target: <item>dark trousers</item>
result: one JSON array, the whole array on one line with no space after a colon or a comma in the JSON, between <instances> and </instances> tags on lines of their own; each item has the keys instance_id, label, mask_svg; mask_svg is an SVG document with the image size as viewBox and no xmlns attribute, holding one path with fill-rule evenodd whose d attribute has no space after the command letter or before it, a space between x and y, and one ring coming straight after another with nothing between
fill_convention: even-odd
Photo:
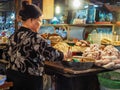
<instances>
[{"instance_id":1,"label":"dark trousers","mask_svg":"<svg viewBox=\"0 0 120 90\"><path fill-rule=\"evenodd\" d=\"M12 90L43 90L43 78L39 76L34 76L25 74L12 70L7 70L6 74L7 76L8 81L12 81L13 83L13 87L9 89Z\"/></svg>"}]
</instances>

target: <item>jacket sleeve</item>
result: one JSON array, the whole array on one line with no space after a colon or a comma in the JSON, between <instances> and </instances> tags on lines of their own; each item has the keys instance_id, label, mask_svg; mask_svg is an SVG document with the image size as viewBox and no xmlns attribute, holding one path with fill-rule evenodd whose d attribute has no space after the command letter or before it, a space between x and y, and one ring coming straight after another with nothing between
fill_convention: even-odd
<instances>
[{"instance_id":1,"label":"jacket sleeve","mask_svg":"<svg viewBox=\"0 0 120 90\"><path fill-rule=\"evenodd\" d=\"M39 53L44 56L44 57L46 60L59 61L63 60L64 56L62 52L58 50L57 50L48 44L46 40L41 37L38 37L36 41L36 45L37 43L39 45L39 49L38 52Z\"/></svg>"}]
</instances>

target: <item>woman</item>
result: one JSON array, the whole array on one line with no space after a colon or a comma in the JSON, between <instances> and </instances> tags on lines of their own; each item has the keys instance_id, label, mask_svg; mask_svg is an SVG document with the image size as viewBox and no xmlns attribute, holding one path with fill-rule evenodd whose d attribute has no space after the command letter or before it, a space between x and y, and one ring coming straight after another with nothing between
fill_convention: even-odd
<instances>
[{"instance_id":1,"label":"woman","mask_svg":"<svg viewBox=\"0 0 120 90\"><path fill-rule=\"evenodd\" d=\"M57 61L58 60L63 60L63 53L55 49L48 45L46 41L41 37L39 33L37 33L42 23L42 13L40 9L36 6L32 4L30 6L27 1L23 1L22 5L23 7L19 12L19 16L21 17L22 21L22 25L14 34L10 36L9 41L7 52L8 54L7 59L9 60L9 64L7 68L7 77L9 81L13 81L13 88L10 90L43 90L43 77L42 77L44 73L44 61L47 60Z\"/></svg>"}]
</instances>

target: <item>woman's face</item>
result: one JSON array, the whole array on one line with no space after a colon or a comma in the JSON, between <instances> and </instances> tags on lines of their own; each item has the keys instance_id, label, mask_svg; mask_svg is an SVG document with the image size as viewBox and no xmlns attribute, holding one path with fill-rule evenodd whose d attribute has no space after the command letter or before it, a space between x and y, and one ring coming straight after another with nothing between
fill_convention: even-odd
<instances>
[{"instance_id":1,"label":"woman's face","mask_svg":"<svg viewBox=\"0 0 120 90\"><path fill-rule=\"evenodd\" d=\"M42 24L42 16L40 16L40 17L36 19L32 19L31 25L32 24L31 28L34 32L38 32L40 28L40 27Z\"/></svg>"}]
</instances>

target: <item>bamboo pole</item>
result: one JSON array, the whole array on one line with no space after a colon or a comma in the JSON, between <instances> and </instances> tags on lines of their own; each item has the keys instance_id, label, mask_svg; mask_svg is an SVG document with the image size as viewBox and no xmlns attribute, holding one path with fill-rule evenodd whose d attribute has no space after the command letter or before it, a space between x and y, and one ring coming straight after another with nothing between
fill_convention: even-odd
<instances>
[{"instance_id":1,"label":"bamboo pole","mask_svg":"<svg viewBox=\"0 0 120 90\"><path fill-rule=\"evenodd\" d=\"M24 1L28 1L31 5L32 1L33 0L21 0Z\"/></svg>"},{"instance_id":2,"label":"bamboo pole","mask_svg":"<svg viewBox=\"0 0 120 90\"><path fill-rule=\"evenodd\" d=\"M28 0L30 4L31 2L32 4L32 0Z\"/></svg>"},{"instance_id":3,"label":"bamboo pole","mask_svg":"<svg viewBox=\"0 0 120 90\"><path fill-rule=\"evenodd\" d=\"M18 0L14 0L15 10L15 31L18 30L18 23L17 19L18 7Z\"/></svg>"}]
</instances>

